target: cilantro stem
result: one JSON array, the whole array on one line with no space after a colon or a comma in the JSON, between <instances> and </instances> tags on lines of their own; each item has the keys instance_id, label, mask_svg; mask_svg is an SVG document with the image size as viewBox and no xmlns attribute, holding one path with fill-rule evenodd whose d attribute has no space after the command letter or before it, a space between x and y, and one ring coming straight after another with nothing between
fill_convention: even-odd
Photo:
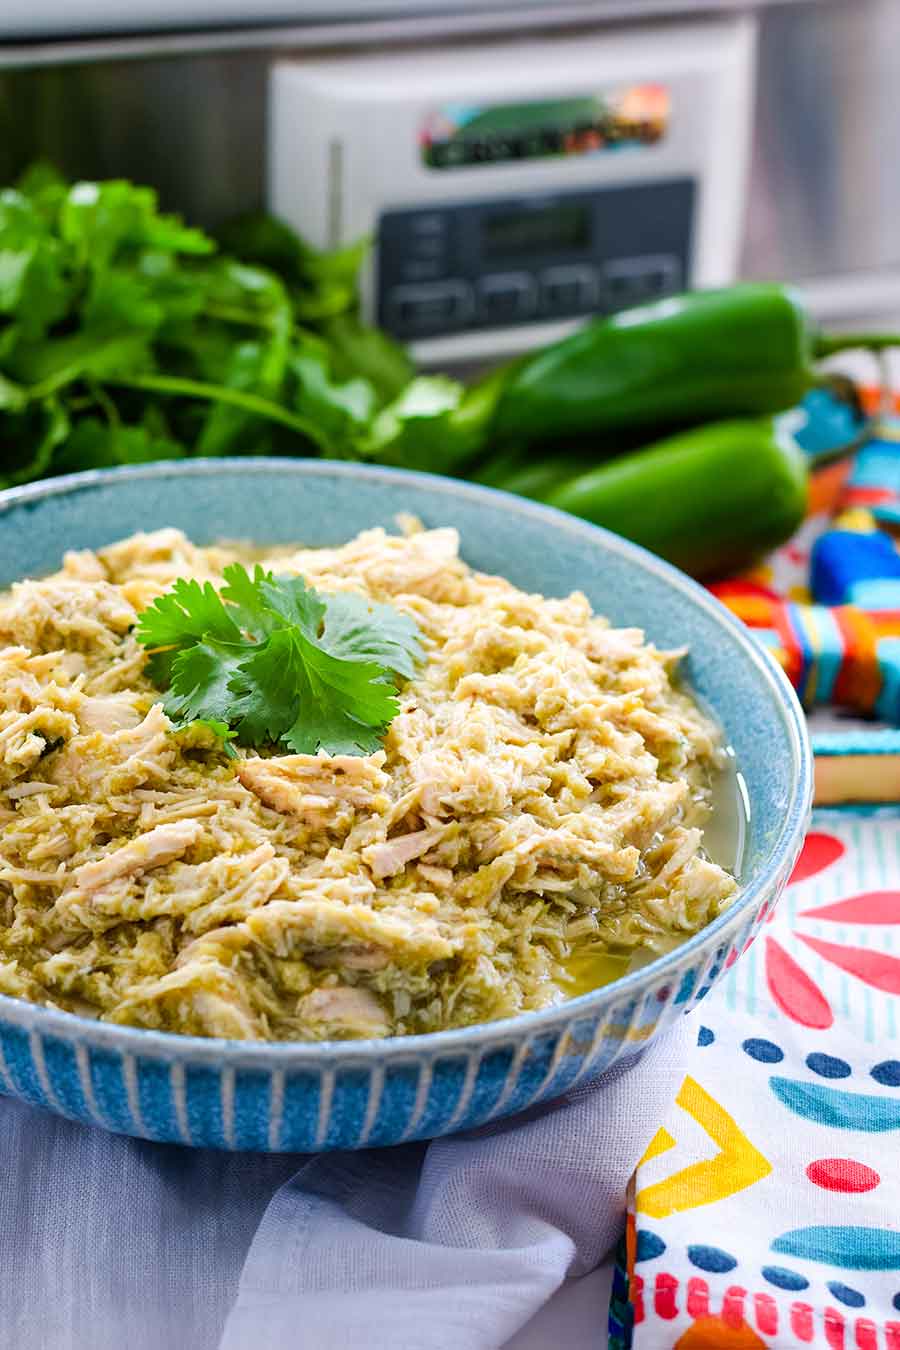
<instances>
[{"instance_id":1,"label":"cilantro stem","mask_svg":"<svg viewBox=\"0 0 900 1350\"><path fill-rule=\"evenodd\" d=\"M313 441L322 452L328 454L330 447L329 440L316 423L260 396L243 391L182 377L155 375L135 375L130 377L105 376L104 383L116 387L138 389L176 396L191 397L228 404L278 423Z\"/></svg>"},{"instance_id":2,"label":"cilantro stem","mask_svg":"<svg viewBox=\"0 0 900 1350\"><path fill-rule=\"evenodd\" d=\"M99 405L103 412L110 430L116 435L121 429L121 420L114 402L106 393L100 384L95 381L90 381L90 387L94 401Z\"/></svg>"},{"instance_id":3,"label":"cilantro stem","mask_svg":"<svg viewBox=\"0 0 900 1350\"><path fill-rule=\"evenodd\" d=\"M271 318L237 306L214 304L208 304L203 308L203 313L206 317L250 327L264 329L271 332L277 325L271 321Z\"/></svg>"},{"instance_id":4,"label":"cilantro stem","mask_svg":"<svg viewBox=\"0 0 900 1350\"><path fill-rule=\"evenodd\" d=\"M235 306L208 304L203 309L203 316L226 323L231 323L268 332L276 332L278 325L271 317ZM302 340L311 338L311 329L298 322L290 322L290 335ZM306 316L313 319L320 318L330 318L337 314L344 313L343 309L335 311L333 307L322 307Z\"/></svg>"},{"instance_id":5,"label":"cilantro stem","mask_svg":"<svg viewBox=\"0 0 900 1350\"><path fill-rule=\"evenodd\" d=\"M40 401L60 391L69 385L86 378L88 373L85 368L85 357L80 352L76 357L37 383L26 387L25 391L28 402ZM110 348L114 349L120 338L116 336L98 344L89 355L95 357Z\"/></svg>"}]
</instances>

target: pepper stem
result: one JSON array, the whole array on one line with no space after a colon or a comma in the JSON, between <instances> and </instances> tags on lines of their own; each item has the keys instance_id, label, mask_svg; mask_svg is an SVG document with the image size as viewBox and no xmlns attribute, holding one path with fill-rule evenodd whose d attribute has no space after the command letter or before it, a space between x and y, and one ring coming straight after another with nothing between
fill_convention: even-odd
<instances>
[{"instance_id":1,"label":"pepper stem","mask_svg":"<svg viewBox=\"0 0 900 1350\"><path fill-rule=\"evenodd\" d=\"M817 334L813 340L813 355L817 360L846 350L865 350L877 352L900 346L900 333L850 333L848 334Z\"/></svg>"}]
</instances>

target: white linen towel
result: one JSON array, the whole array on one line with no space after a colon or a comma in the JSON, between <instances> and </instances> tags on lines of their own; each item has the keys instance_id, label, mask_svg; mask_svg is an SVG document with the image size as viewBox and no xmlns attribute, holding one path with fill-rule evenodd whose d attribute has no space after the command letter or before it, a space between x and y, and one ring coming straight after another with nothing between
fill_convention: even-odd
<instances>
[{"instance_id":1,"label":"white linen towel","mask_svg":"<svg viewBox=\"0 0 900 1350\"><path fill-rule=\"evenodd\" d=\"M67 1121L0 1098L0 1321L2 1345L24 1350L331 1350L500 1350L547 1302L564 1281L594 1269L621 1233L627 1180L680 1085L695 1026L687 1017L628 1070L617 1068L559 1101L487 1127L432 1144L320 1156L228 1154L130 1140ZM595 1308L597 1350L606 1346L605 1307ZM540 1315L550 1337L553 1305Z\"/></svg>"}]
</instances>

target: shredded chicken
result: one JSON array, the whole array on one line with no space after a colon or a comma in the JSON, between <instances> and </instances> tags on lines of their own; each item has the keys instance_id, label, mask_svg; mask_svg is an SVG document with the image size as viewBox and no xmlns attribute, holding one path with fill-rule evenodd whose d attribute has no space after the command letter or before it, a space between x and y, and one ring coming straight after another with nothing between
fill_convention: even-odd
<instances>
[{"instance_id":1,"label":"shredded chicken","mask_svg":"<svg viewBox=\"0 0 900 1350\"><path fill-rule=\"evenodd\" d=\"M241 751L233 761L204 727L174 728L145 672L145 654L133 635L138 612L182 575L218 583L223 567L248 551L230 547L198 548L173 528L136 536L99 550L67 554L60 574L19 583L0 602L0 776L0 991L114 1022L243 1039L322 1039L431 1031L540 1008L603 978L610 964L667 950L713 918L735 893L736 882L703 848L703 828L720 759L717 730L674 679L679 653L656 651L637 629L611 629L578 592L559 600L523 593L501 578L474 573L460 559L454 530L410 527L405 537L369 530L342 547L282 553L263 563L277 573L301 575L320 590L353 590L394 605L418 623L428 658L414 680L400 689L401 707L379 752L363 757Z\"/></svg>"},{"instance_id":2,"label":"shredded chicken","mask_svg":"<svg viewBox=\"0 0 900 1350\"><path fill-rule=\"evenodd\" d=\"M202 835L203 829L200 821L189 820L158 825L112 852L106 852L97 860L84 863L74 869L73 877L77 888L84 893L91 894L122 878L138 877L150 869L164 865L183 855Z\"/></svg>"},{"instance_id":3,"label":"shredded chicken","mask_svg":"<svg viewBox=\"0 0 900 1350\"><path fill-rule=\"evenodd\" d=\"M375 761L377 757L289 755L271 759L251 758L240 763L236 770L240 782L268 806L316 824L324 814L342 804L350 807L383 811L390 801L385 791L391 781Z\"/></svg>"}]
</instances>

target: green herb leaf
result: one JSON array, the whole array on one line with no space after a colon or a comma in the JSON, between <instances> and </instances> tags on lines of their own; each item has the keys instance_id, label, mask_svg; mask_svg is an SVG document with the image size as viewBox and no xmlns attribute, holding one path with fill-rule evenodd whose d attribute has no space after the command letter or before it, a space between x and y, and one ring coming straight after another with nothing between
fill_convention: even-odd
<instances>
[{"instance_id":1,"label":"green herb leaf","mask_svg":"<svg viewBox=\"0 0 900 1350\"><path fill-rule=\"evenodd\" d=\"M206 456L238 455L244 453L264 453L268 447L263 444L267 429L265 421L255 414L240 407L219 401L211 404L196 446L198 454ZM227 368L222 377L220 387L224 389L279 396L281 376L274 380L271 372L274 343L267 344L250 340L232 348Z\"/></svg>"},{"instance_id":2,"label":"green herb leaf","mask_svg":"<svg viewBox=\"0 0 900 1350\"><path fill-rule=\"evenodd\" d=\"M262 590L262 583L274 581L272 573L266 573L257 563L252 578L241 564L231 564L223 569L224 585L219 594L228 602L230 615L242 630L258 641L263 640L279 623L278 616L267 608L265 596Z\"/></svg>"},{"instance_id":3,"label":"green herb leaf","mask_svg":"<svg viewBox=\"0 0 900 1350\"><path fill-rule=\"evenodd\" d=\"M423 655L415 623L392 608L349 593L321 594L299 577L274 577L257 566L252 577L237 563L225 568L220 594L208 583L180 580L138 617L137 638L153 650L148 673L156 682L169 686L164 705L174 722L224 724L242 745L261 747L280 744L299 753L370 753L377 748L398 707L395 680L411 678Z\"/></svg>"},{"instance_id":4,"label":"green herb leaf","mask_svg":"<svg viewBox=\"0 0 900 1350\"><path fill-rule=\"evenodd\" d=\"M20 412L26 407L28 400L26 391L19 385L0 374L0 411L7 412Z\"/></svg>"},{"instance_id":5,"label":"green herb leaf","mask_svg":"<svg viewBox=\"0 0 900 1350\"><path fill-rule=\"evenodd\" d=\"M359 271L369 251L370 241L366 239L331 251L318 250L305 243L286 224L270 216L248 215L226 224L219 232L219 240L228 252L259 264L283 277L288 286L297 317L305 322L319 320L356 309Z\"/></svg>"},{"instance_id":6,"label":"green herb leaf","mask_svg":"<svg viewBox=\"0 0 900 1350\"><path fill-rule=\"evenodd\" d=\"M469 389L445 375L420 376L411 381L398 397L375 417L367 434L359 443L359 450L367 458L388 464L441 473L459 473L485 445L497 402L506 378L505 371L501 369Z\"/></svg>"},{"instance_id":7,"label":"green herb leaf","mask_svg":"<svg viewBox=\"0 0 900 1350\"><path fill-rule=\"evenodd\" d=\"M7 372L28 387L26 391L31 399L41 399L89 377L101 381L146 369L152 362L147 334L137 330L116 333L96 332L86 328L70 335L17 346L7 363Z\"/></svg>"},{"instance_id":8,"label":"green herb leaf","mask_svg":"<svg viewBox=\"0 0 900 1350\"><path fill-rule=\"evenodd\" d=\"M313 641L317 639L326 611L326 598L308 586L302 577L265 578L257 584L262 599L271 614L278 617L284 624L298 627L302 633Z\"/></svg>"},{"instance_id":9,"label":"green herb leaf","mask_svg":"<svg viewBox=\"0 0 900 1350\"><path fill-rule=\"evenodd\" d=\"M95 417L85 417L80 420L58 449L54 458L54 469L61 473L92 468L111 467L121 464L133 464L184 457L184 447L167 437L154 435L148 427L104 422Z\"/></svg>"},{"instance_id":10,"label":"green herb leaf","mask_svg":"<svg viewBox=\"0 0 900 1350\"><path fill-rule=\"evenodd\" d=\"M380 402L384 403L397 397L414 376L414 367L405 349L382 330L364 325L353 313L342 313L323 320L319 326L319 333L328 348L332 373L337 380L346 380L360 376L366 378L376 391Z\"/></svg>"},{"instance_id":11,"label":"green herb leaf","mask_svg":"<svg viewBox=\"0 0 900 1350\"><path fill-rule=\"evenodd\" d=\"M449 459L462 458L468 453L468 444L460 439L454 428L454 420L463 399L464 387L457 381L442 375L416 377L395 400L378 414L363 445L365 455L380 462L404 467L440 471L449 466Z\"/></svg>"},{"instance_id":12,"label":"green herb leaf","mask_svg":"<svg viewBox=\"0 0 900 1350\"><path fill-rule=\"evenodd\" d=\"M336 658L313 644L294 639L304 658L299 664L301 685L298 715L281 735L287 746L297 753L314 753L320 747L332 754L368 754L378 749L389 725L400 707L394 688L384 681L384 668L373 662L355 662Z\"/></svg>"},{"instance_id":13,"label":"green herb leaf","mask_svg":"<svg viewBox=\"0 0 900 1350\"><path fill-rule=\"evenodd\" d=\"M50 397L5 420L14 430L7 449L4 444L0 465L0 486L7 487L27 483L47 473L56 447L65 441L69 431L69 418L57 399Z\"/></svg>"},{"instance_id":14,"label":"green herb leaf","mask_svg":"<svg viewBox=\"0 0 900 1350\"><path fill-rule=\"evenodd\" d=\"M214 721L228 724L234 715L235 699L230 683L238 674L247 648L241 643L218 642L210 636L192 645L183 647L175 654L170 666L171 687L164 701L165 710L172 720L188 722L195 720Z\"/></svg>"},{"instance_id":15,"label":"green herb leaf","mask_svg":"<svg viewBox=\"0 0 900 1350\"><path fill-rule=\"evenodd\" d=\"M240 631L223 604L219 594L209 581L201 584L198 580L179 578L174 583L171 591L159 597L139 617L136 636L142 644L152 647L184 646L210 637L221 643L238 643L241 639Z\"/></svg>"},{"instance_id":16,"label":"green herb leaf","mask_svg":"<svg viewBox=\"0 0 900 1350\"><path fill-rule=\"evenodd\" d=\"M322 644L332 655L348 660L378 662L400 679L412 679L416 665L423 658L417 628L412 619L386 604L378 604L351 593L339 592L328 596Z\"/></svg>"},{"instance_id":17,"label":"green herb leaf","mask_svg":"<svg viewBox=\"0 0 900 1350\"><path fill-rule=\"evenodd\" d=\"M60 230L63 240L72 246L77 258L98 270L108 264L121 249L148 247L176 253L205 254L214 251L215 244L200 231L183 225L177 217L161 215L158 211L155 191L123 180L112 180L104 182L78 182L71 187L62 205L60 216Z\"/></svg>"},{"instance_id":18,"label":"green herb leaf","mask_svg":"<svg viewBox=\"0 0 900 1350\"><path fill-rule=\"evenodd\" d=\"M279 742L298 714L299 703L303 693L303 661L297 642L299 631L292 628L282 628L273 632L266 642L250 649L245 655L229 684L231 699L229 719L235 721L239 741L244 745L259 746Z\"/></svg>"},{"instance_id":19,"label":"green herb leaf","mask_svg":"<svg viewBox=\"0 0 900 1350\"><path fill-rule=\"evenodd\" d=\"M21 333L26 338L37 338L66 313L73 289L66 268L66 251L32 201L15 190L0 191L0 315L15 316Z\"/></svg>"},{"instance_id":20,"label":"green herb leaf","mask_svg":"<svg viewBox=\"0 0 900 1350\"><path fill-rule=\"evenodd\" d=\"M154 297L152 280L129 268L110 267L97 275L93 280L82 311L86 327L107 333L114 331L122 332L129 327L154 333L160 327L165 316L164 306Z\"/></svg>"},{"instance_id":21,"label":"green herb leaf","mask_svg":"<svg viewBox=\"0 0 900 1350\"><path fill-rule=\"evenodd\" d=\"M315 421L326 435L331 455L354 455L356 442L368 427L376 406L375 390L369 381L358 377L339 383L331 377L327 348L316 339L308 337L294 347L287 364L296 382L295 407L306 417Z\"/></svg>"}]
</instances>

